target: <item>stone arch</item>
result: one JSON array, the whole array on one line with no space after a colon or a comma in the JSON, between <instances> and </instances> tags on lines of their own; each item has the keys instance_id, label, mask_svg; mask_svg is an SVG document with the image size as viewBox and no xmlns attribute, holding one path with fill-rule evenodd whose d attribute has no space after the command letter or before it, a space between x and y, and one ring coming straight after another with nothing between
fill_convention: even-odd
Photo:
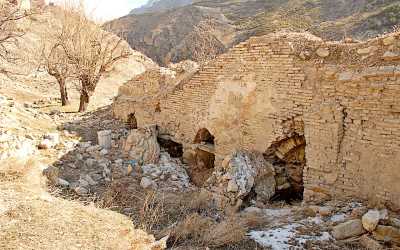
<instances>
[{"instance_id":1,"label":"stone arch","mask_svg":"<svg viewBox=\"0 0 400 250\"><path fill-rule=\"evenodd\" d=\"M276 199L289 201L295 199L302 199L304 190L303 175L304 168L306 164L306 154L305 156L306 141L303 133L294 132L274 142L266 151L264 155L266 160L272 163L276 173L275 180L276 178L276 195L271 199Z\"/></svg>"},{"instance_id":2,"label":"stone arch","mask_svg":"<svg viewBox=\"0 0 400 250\"><path fill-rule=\"evenodd\" d=\"M138 128L137 121L135 114L135 112L130 113L127 117L127 127L130 129L136 129Z\"/></svg>"},{"instance_id":3,"label":"stone arch","mask_svg":"<svg viewBox=\"0 0 400 250\"><path fill-rule=\"evenodd\" d=\"M196 144L209 144L214 145L214 141L215 137L211 134L209 130L205 128L201 128L197 133L195 137L194 142Z\"/></svg>"},{"instance_id":4,"label":"stone arch","mask_svg":"<svg viewBox=\"0 0 400 250\"><path fill-rule=\"evenodd\" d=\"M193 147L186 154L190 166L189 170L189 174L191 178L193 183L198 186L202 186L211 175L214 170L215 154L215 137L211 134L209 130L205 128L201 128L196 134L193 143Z\"/></svg>"}]
</instances>

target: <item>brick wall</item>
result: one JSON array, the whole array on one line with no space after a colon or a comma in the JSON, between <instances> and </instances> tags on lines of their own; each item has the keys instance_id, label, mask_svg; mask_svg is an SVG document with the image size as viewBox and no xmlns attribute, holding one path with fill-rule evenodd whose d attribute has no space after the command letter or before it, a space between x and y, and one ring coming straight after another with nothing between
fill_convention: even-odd
<instances>
[{"instance_id":1,"label":"brick wall","mask_svg":"<svg viewBox=\"0 0 400 250\"><path fill-rule=\"evenodd\" d=\"M188 78L170 81L159 69L150 70L122 87L113 109L116 117L126 119L129 112L135 112L139 126L158 124L162 132L172 136L189 148L200 128L206 128L215 136L216 164L232 150L241 148L264 152L274 143L295 134L304 135L306 139L306 166L304 170L305 199L315 199L321 195L333 197L353 196L392 203L396 206L400 206L400 92L400 43L399 34L393 34L363 43L340 43L326 42L307 34L281 33L251 39L237 46L201 68L198 72Z\"/></svg>"}]
</instances>

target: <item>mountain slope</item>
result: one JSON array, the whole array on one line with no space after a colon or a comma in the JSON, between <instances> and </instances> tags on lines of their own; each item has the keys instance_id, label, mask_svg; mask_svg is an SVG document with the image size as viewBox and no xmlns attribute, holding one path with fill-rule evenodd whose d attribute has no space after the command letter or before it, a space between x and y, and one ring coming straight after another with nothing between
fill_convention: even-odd
<instances>
[{"instance_id":1,"label":"mountain slope","mask_svg":"<svg viewBox=\"0 0 400 250\"><path fill-rule=\"evenodd\" d=\"M130 12L130 14L140 14L147 13L164 11L184 6L191 4L196 1L192 0L149 0L146 4L141 7L135 9Z\"/></svg>"},{"instance_id":2,"label":"mountain slope","mask_svg":"<svg viewBox=\"0 0 400 250\"><path fill-rule=\"evenodd\" d=\"M187 59L198 61L210 59L217 53L222 53L234 45L255 35L263 35L283 29L294 31L308 31L323 38L333 40L339 40L347 36L357 39L367 39L392 30L393 26L400 24L400 2L396 0L260 0L202 0L186 6L164 11L163 9L154 12L136 15L132 14L107 23L105 27L109 30L118 34L123 33L132 47L150 57L162 65ZM166 4L171 0L159 0L155 5Z\"/></svg>"}]
</instances>

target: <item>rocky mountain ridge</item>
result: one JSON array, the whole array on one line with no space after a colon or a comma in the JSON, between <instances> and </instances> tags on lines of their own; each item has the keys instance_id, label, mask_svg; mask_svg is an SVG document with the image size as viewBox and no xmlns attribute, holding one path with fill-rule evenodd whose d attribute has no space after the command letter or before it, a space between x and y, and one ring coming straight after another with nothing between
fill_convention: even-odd
<instances>
[{"instance_id":1,"label":"rocky mountain ridge","mask_svg":"<svg viewBox=\"0 0 400 250\"><path fill-rule=\"evenodd\" d=\"M117 34L123 34L133 48L145 54L162 65L167 65L171 62L177 62L188 59L196 61L202 61L207 60L252 36L258 36L281 30L296 31L307 31L328 40L339 40L350 37L355 39L364 40L392 30L400 21L400 2L395 0L353 0L349 1L333 0L298 0L294 1L282 0L277 1L267 0L243 0L239 1L229 0L219 0L213 1L201 0L189 5L168 10L162 9L142 14L132 14L107 23L104 27ZM152 6L169 3L169 0L161 0Z\"/></svg>"}]
</instances>

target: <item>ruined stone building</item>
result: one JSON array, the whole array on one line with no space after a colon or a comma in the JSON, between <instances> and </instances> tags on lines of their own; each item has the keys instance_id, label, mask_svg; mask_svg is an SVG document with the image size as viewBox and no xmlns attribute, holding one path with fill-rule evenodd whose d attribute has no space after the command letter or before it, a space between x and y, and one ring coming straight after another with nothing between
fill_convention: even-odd
<instances>
[{"instance_id":1,"label":"ruined stone building","mask_svg":"<svg viewBox=\"0 0 400 250\"><path fill-rule=\"evenodd\" d=\"M139 127L157 123L161 137L182 145L184 153L196 151L210 154L210 164L219 164L232 150L243 149L264 153L266 157L273 155L288 164L303 169L304 199L355 197L388 203L400 208L400 34L396 33L361 43L351 42L327 42L307 34L291 33L280 33L262 37L250 38L193 73L184 75L157 68L146 72L124 85L114 103L113 110L115 117L126 120L134 118Z\"/></svg>"}]
</instances>

